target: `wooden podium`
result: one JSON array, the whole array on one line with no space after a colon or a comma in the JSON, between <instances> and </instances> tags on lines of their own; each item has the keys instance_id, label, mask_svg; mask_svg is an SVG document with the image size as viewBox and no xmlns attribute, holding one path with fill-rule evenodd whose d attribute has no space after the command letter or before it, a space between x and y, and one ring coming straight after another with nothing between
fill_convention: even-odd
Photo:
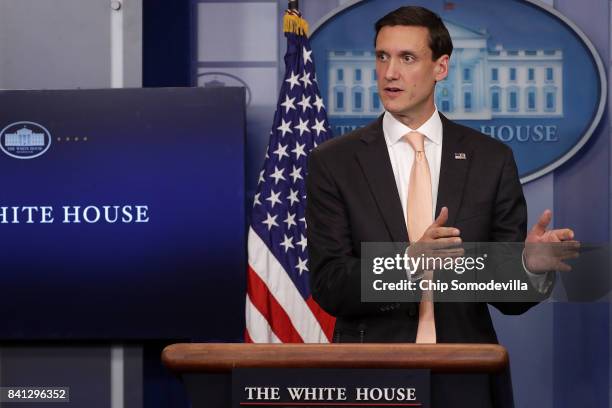
<instances>
[{"instance_id":1,"label":"wooden podium","mask_svg":"<svg viewBox=\"0 0 612 408\"><path fill-rule=\"evenodd\" d=\"M504 347L491 344L401 344L395 343L377 344L229 344L206 343L202 344L174 344L163 349L162 360L165 366L181 377L191 398L193 407L226 408L231 407L231 371L235 368L317 368L378 369L431 369L432 375L460 373L471 373L492 374L502 372L508 368L508 354Z\"/></svg>"}]
</instances>

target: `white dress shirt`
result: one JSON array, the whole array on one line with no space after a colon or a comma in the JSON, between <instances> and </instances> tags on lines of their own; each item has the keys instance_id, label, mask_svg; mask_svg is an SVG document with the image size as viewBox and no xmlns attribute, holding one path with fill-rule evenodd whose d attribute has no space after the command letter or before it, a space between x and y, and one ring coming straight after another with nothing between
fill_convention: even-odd
<instances>
[{"instance_id":1,"label":"white dress shirt","mask_svg":"<svg viewBox=\"0 0 612 408\"><path fill-rule=\"evenodd\" d=\"M430 118L417 129L412 129L400 122L388 112L384 113L382 125L397 188L399 193L405 221L407 222L407 200L410 176L415 154L413 149L407 139L402 137L412 131L417 131L425 136L424 148L431 175L432 197L432 222L437 216L435 212L437 200L442 153L443 131L442 123L437 108L436 108Z\"/></svg>"}]
</instances>

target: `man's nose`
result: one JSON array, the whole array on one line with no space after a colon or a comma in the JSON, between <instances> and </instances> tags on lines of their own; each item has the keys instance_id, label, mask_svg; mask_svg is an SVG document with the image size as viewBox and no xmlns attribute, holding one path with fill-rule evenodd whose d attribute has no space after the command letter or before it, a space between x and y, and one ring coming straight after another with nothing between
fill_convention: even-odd
<instances>
[{"instance_id":1,"label":"man's nose","mask_svg":"<svg viewBox=\"0 0 612 408\"><path fill-rule=\"evenodd\" d=\"M390 59L386 67L386 69L384 73L384 76L386 80L395 80L399 78L399 76L398 63L394 60L396 59Z\"/></svg>"}]
</instances>

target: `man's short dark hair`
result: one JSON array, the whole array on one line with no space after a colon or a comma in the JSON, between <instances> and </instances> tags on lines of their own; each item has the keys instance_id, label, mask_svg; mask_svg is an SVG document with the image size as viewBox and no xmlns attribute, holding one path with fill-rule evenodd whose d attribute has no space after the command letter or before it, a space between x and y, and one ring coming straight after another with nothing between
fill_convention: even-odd
<instances>
[{"instance_id":1,"label":"man's short dark hair","mask_svg":"<svg viewBox=\"0 0 612 408\"><path fill-rule=\"evenodd\" d=\"M429 33L429 46L432 51L432 56L434 61L443 55L451 55L453 48L451 37L441 18L437 14L426 8L417 6L405 6L397 9L380 18L375 24L375 32L376 30L375 43L379 32L384 26L419 26L427 28Z\"/></svg>"}]
</instances>

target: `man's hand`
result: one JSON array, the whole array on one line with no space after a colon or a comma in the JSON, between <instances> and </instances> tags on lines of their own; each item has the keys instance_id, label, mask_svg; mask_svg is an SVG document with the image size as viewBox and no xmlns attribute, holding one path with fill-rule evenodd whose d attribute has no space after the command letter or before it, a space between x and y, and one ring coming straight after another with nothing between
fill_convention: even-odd
<instances>
[{"instance_id":1,"label":"man's hand","mask_svg":"<svg viewBox=\"0 0 612 408\"><path fill-rule=\"evenodd\" d=\"M464 255L464 250L461 246L462 242L459 229L451 227L444 227L448 219L448 207L443 207L435 221L427 228L422 237L412 244L409 249L408 254L413 257L424 255L428 257L458 257Z\"/></svg>"},{"instance_id":2,"label":"man's hand","mask_svg":"<svg viewBox=\"0 0 612 408\"><path fill-rule=\"evenodd\" d=\"M461 244L460 230L456 228L444 226L448 220L448 207L443 207L440 212L439 216L434 221L427 229L418 241L420 243L429 243L436 244L436 247L452 246Z\"/></svg>"},{"instance_id":3,"label":"man's hand","mask_svg":"<svg viewBox=\"0 0 612 408\"><path fill-rule=\"evenodd\" d=\"M580 243L574 239L574 232L568 228L547 230L552 218L552 211L547 209L543 212L538 221L529 232L525 241L525 266L529 272L536 273L545 273L551 271L569 272L572 268L567 264L562 261L577 258L579 254Z\"/></svg>"}]
</instances>

